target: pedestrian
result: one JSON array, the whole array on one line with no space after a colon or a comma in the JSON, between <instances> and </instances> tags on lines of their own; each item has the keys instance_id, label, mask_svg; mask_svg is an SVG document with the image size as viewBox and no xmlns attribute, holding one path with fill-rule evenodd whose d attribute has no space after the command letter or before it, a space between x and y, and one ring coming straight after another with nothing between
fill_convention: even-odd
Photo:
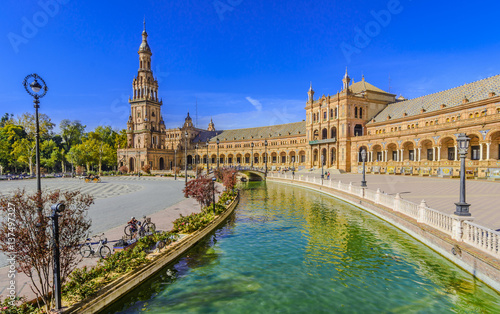
<instances>
[{"instance_id":1,"label":"pedestrian","mask_svg":"<svg viewBox=\"0 0 500 314\"><path fill-rule=\"evenodd\" d=\"M331 179L330 178L330 172L328 172L327 175L327 180Z\"/></svg>"}]
</instances>

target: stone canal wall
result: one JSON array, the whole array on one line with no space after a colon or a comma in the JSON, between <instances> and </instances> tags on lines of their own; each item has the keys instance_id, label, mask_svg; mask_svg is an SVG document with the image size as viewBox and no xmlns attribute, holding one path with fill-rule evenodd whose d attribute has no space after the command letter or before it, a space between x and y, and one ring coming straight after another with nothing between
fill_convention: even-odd
<instances>
[{"instance_id":1,"label":"stone canal wall","mask_svg":"<svg viewBox=\"0 0 500 314\"><path fill-rule=\"evenodd\" d=\"M97 295L89 299L84 300L67 309L63 309L63 313L96 313L103 310L110 305L117 301L123 296L139 286L142 283L157 273L167 265L175 260L195 245L209 234L225 221L233 212L239 202L239 192L234 201L228 205L226 211L217 217L208 225L204 228L196 231L171 244L167 247L149 263L131 272L126 274L112 282L99 291Z\"/></svg>"},{"instance_id":2,"label":"stone canal wall","mask_svg":"<svg viewBox=\"0 0 500 314\"><path fill-rule=\"evenodd\" d=\"M397 194L396 197L344 183L329 181L322 184L321 179L309 178L305 181L301 180L296 180L290 175L269 174L268 180L301 186L327 194L350 203L375 215L390 223L423 243L465 270L500 293L500 260L498 256L498 238L492 237L498 233L462 220L457 217L455 221L447 215L428 208L423 204L419 205L402 200ZM474 237L466 232L478 232Z\"/></svg>"}]
</instances>

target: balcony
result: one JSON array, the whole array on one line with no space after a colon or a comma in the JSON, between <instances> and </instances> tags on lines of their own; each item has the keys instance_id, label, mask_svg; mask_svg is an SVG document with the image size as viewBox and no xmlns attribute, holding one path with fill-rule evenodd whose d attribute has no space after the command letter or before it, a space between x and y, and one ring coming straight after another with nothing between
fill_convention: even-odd
<instances>
[{"instance_id":1,"label":"balcony","mask_svg":"<svg viewBox=\"0 0 500 314\"><path fill-rule=\"evenodd\" d=\"M331 139L327 139L317 140L309 141L309 145L325 144L330 143L336 143L336 138L329 138Z\"/></svg>"}]
</instances>

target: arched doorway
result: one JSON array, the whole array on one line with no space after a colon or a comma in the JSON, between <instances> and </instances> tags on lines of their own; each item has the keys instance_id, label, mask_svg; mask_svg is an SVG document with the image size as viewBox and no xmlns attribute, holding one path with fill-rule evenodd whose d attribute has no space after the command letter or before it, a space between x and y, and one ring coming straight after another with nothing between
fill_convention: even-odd
<instances>
[{"instance_id":1,"label":"arched doorway","mask_svg":"<svg viewBox=\"0 0 500 314\"><path fill-rule=\"evenodd\" d=\"M361 124L356 124L354 128L354 136L362 136L363 134L363 128Z\"/></svg>"},{"instance_id":2,"label":"arched doorway","mask_svg":"<svg viewBox=\"0 0 500 314\"><path fill-rule=\"evenodd\" d=\"M135 162L133 157L130 157L129 162L129 172L133 172L135 169L134 164L135 166Z\"/></svg>"},{"instance_id":3,"label":"arched doorway","mask_svg":"<svg viewBox=\"0 0 500 314\"><path fill-rule=\"evenodd\" d=\"M165 163L163 157L160 157L159 162L159 170L165 170Z\"/></svg>"}]
</instances>

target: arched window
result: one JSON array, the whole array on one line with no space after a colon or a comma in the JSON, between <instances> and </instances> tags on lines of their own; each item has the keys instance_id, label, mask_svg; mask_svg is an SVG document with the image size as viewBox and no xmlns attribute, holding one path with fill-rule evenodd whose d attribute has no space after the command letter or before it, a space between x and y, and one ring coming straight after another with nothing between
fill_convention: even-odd
<instances>
[{"instance_id":1,"label":"arched window","mask_svg":"<svg viewBox=\"0 0 500 314\"><path fill-rule=\"evenodd\" d=\"M355 113L354 111L355 115L354 113L356 119L357 117L358 119L358 109L359 108L355 107Z\"/></svg>"},{"instance_id":2,"label":"arched window","mask_svg":"<svg viewBox=\"0 0 500 314\"><path fill-rule=\"evenodd\" d=\"M333 109L330 109L330 118L331 120L334 116L334 112Z\"/></svg>"},{"instance_id":3,"label":"arched window","mask_svg":"<svg viewBox=\"0 0 500 314\"><path fill-rule=\"evenodd\" d=\"M363 109L361 108L359 108L359 118L362 119L363 111Z\"/></svg>"}]
</instances>

